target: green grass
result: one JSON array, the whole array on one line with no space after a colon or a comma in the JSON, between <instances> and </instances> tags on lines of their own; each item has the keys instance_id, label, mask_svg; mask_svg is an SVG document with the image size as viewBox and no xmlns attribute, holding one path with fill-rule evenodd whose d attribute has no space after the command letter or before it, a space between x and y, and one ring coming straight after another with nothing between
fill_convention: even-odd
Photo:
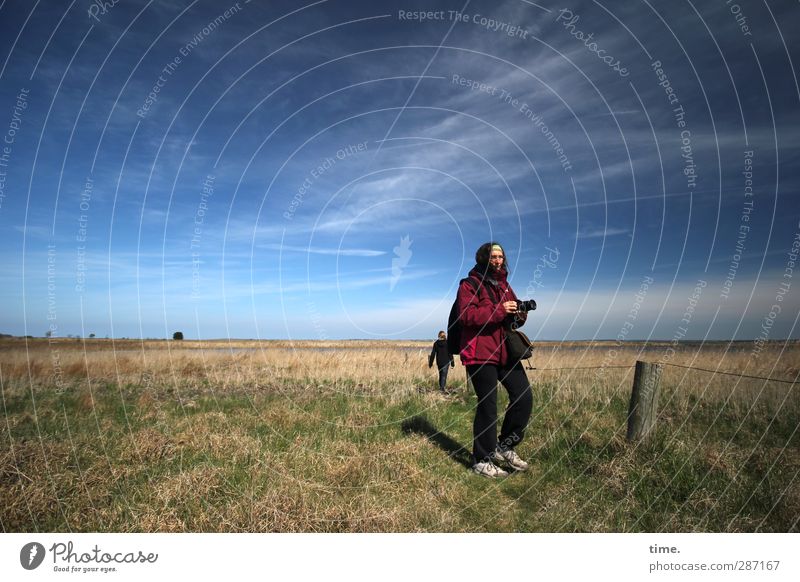
<instances>
[{"instance_id":1,"label":"green grass","mask_svg":"<svg viewBox=\"0 0 800 582\"><path fill-rule=\"evenodd\" d=\"M612 532L649 531L797 531L800 514L800 438L795 407L776 411L738 404L723 406L690 398L669 398L665 388L657 429L646 441L632 445L624 440L628 395L602 389L583 398L564 398L554 382L534 385L535 409L529 432L517 451L531 462L530 470L499 481L486 480L468 472L474 397L464 387L447 399L420 383L420 391L363 390L348 384L292 385L222 394L205 387L152 387L103 385L71 388L60 392L45 388L5 390L0 449L0 522L4 531L571 531ZM501 389L500 411L507 401Z\"/></svg>"}]
</instances>

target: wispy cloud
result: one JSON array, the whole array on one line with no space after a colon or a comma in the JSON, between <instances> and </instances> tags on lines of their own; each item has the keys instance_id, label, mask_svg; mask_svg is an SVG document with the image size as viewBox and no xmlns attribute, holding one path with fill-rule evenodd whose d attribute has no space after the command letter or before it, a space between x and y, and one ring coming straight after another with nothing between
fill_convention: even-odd
<instances>
[{"instance_id":1,"label":"wispy cloud","mask_svg":"<svg viewBox=\"0 0 800 582\"><path fill-rule=\"evenodd\" d=\"M605 238L614 236L625 235L630 235L630 229L620 228L609 228L601 229L597 228L595 229L590 229L581 231L576 234L576 238L579 239Z\"/></svg>"},{"instance_id":2,"label":"wispy cloud","mask_svg":"<svg viewBox=\"0 0 800 582\"><path fill-rule=\"evenodd\" d=\"M333 248L314 247L310 246L307 247L275 244L269 244L265 245L257 245L261 248L281 252L285 252L305 254L313 254L337 256L368 257L373 257L387 254L386 251L363 249Z\"/></svg>"}]
</instances>

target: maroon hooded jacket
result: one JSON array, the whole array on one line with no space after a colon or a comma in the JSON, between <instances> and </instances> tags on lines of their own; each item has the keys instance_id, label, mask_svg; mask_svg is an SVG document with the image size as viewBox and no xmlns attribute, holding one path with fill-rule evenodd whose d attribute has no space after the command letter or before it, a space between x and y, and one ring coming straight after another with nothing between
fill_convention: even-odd
<instances>
[{"instance_id":1,"label":"maroon hooded jacket","mask_svg":"<svg viewBox=\"0 0 800 582\"><path fill-rule=\"evenodd\" d=\"M507 316L501 304L507 301L518 300L507 281L507 274L505 270L493 272L488 270L485 280L482 273L477 267L470 270L469 277L479 284L477 289L465 281L460 285L457 296L459 314L462 327L461 334L460 359L463 365L488 364L503 365L506 361L503 324ZM516 314L521 325L525 320L527 314Z\"/></svg>"}]
</instances>

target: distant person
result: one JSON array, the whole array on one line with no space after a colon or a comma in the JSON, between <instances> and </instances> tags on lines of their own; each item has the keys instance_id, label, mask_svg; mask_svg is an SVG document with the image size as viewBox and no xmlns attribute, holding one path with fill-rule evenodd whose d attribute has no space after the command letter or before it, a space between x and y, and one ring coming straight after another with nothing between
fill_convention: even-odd
<instances>
[{"instance_id":1,"label":"distant person","mask_svg":"<svg viewBox=\"0 0 800 582\"><path fill-rule=\"evenodd\" d=\"M455 366L453 356L449 353L445 331L441 330L438 334L438 338L433 344L432 350L429 356L429 368L432 367L435 359L439 374L439 387L441 392L446 392L446 384L449 368Z\"/></svg>"},{"instance_id":2,"label":"distant person","mask_svg":"<svg viewBox=\"0 0 800 582\"><path fill-rule=\"evenodd\" d=\"M513 449L522 441L532 410L532 393L524 368L520 362L508 362L504 342L504 326L514 319L519 326L525 321L527 314L517 310L517 298L507 281L508 272L506 257L502 246L494 242L482 244L476 253L476 264L469 273L470 281L464 280L459 287L457 301L461 324L460 357L478 398L473 428L473 472L489 478L504 477L509 473L498 465L518 471L525 471L529 466ZM509 402L498 438L496 430L497 420L497 384L499 380L509 394Z\"/></svg>"}]
</instances>

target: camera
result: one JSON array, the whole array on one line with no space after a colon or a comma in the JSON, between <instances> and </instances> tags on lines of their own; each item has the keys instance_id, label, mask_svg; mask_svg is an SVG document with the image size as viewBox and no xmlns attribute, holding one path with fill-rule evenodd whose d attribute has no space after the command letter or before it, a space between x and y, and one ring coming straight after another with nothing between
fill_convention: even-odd
<instances>
[{"instance_id":1,"label":"camera","mask_svg":"<svg viewBox=\"0 0 800 582\"><path fill-rule=\"evenodd\" d=\"M526 312L535 310L538 307L535 301L531 299L528 300L517 300L517 311L522 313L526 313Z\"/></svg>"}]
</instances>

